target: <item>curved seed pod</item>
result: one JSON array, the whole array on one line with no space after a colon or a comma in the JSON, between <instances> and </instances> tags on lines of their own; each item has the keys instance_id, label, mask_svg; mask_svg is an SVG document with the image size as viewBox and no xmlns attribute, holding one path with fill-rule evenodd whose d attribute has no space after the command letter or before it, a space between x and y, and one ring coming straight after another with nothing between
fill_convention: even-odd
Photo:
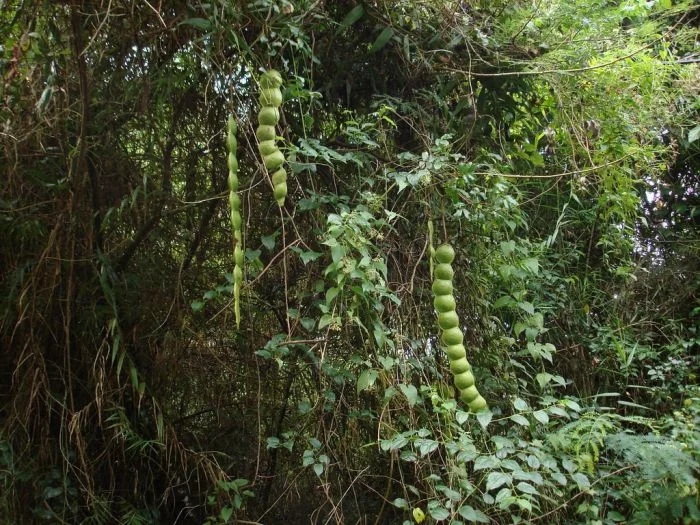
<instances>
[{"instance_id":1,"label":"curved seed pod","mask_svg":"<svg viewBox=\"0 0 700 525\"><path fill-rule=\"evenodd\" d=\"M259 142L258 146L259 152L260 150L261 155L266 156L270 154L279 150L278 146L276 144L274 139L272 140L267 140Z\"/></svg>"},{"instance_id":2,"label":"curved seed pod","mask_svg":"<svg viewBox=\"0 0 700 525\"><path fill-rule=\"evenodd\" d=\"M274 189L273 193L276 200L281 207L284 202L288 190L286 180L287 182L287 171L281 167L273 173L271 177Z\"/></svg>"},{"instance_id":3,"label":"curved seed pod","mask_svg":"<svg viewBox=\"0 0 700 525\"><path fill-rule=\"evenodd\" d=\"M458 360L462 358L466 358L466 350L463 344L452 345L446 346L445 351L450 361L454 361Z\"/></svg>"},{"instance_id":4,"label":"curved seed pod","mask_svg":"<svg viewBox=\"0 0 700 525\"><path fill-rule=\"evenodd\" d=\"M277 88L281 87L283 83L282 77L280 73L274 69L270 69L261 75L259 81L260 85L262 89Z\"/></svg>"},{"instance_id":5,"label":"curved seed pod","mask_svg":"<svg viewBox=\"0 0 700 525\"><path fill-rule=\"evenodd\" d=\"M277 107L281 106L282 102L282 91L278 88L263 88L260 93L260 101L261 105L268 106Z\"/></svg>"},{"instance_id":6,"label":"curved seed pod","mask_svg":"<svg viewBox=\"0 0 700 525\"><path fill-rule=\"evenodd\" d=\"M479 394L476 399L475 399L470 403L468 403L471 411L476 413L477 412L488 409L487 401Z\"/></svg>"},{"instance_id":7,"label":"curved seed pod","mask_svg":"<svg viewBox=\"0 0 700 525\"><path fill-rule=\"evenodd\" d=\"M435 310L441 313L450 312L455 310L456 306L456 302L454 296L450 294L450 295L436 295L433 302Z\"/></svg>"},{"instance_id":8,"label":"curved seed pod","mask_svg":"<svg viewBox=\"0 0 700 525\"><path fill-rule=\"evenodd\" d=\"M435 295L445 295L453 293L453 288L452 281L447 279L435 279L432 286L432 290Z\"/></svg>"},{"instance_id":9,"label":"curved seed pod","mask_svg":"<svg viewBox=\"0 0 700 525\"><path fill-rule=\"evenodd\" d=\"M240 211L241 205L241 200L237 192L239 186L239 182L237 174L238 170L238 162L236 157L237 143L236 135L237 131L237 126L234 118L232 116L228 118L227 133L227 142L228 156L227 163L229 171L228 179L230 212L233 237L234 264L233 277L234 311L237 329L240 326L240 292L243 279L243 265L244 259L242 245L242 230L241 232L242 220Z\"/></svg>"},{"instance_id":10,"label":"curved seed pod","mask_svg":"<svg viewBox=\"0 0 700 525\"><path fill-rule=\"evenodd\" d=\"M443 331L442 337L441 339L444 345L448 346L461 345L463 342L463 335L461 329L458 327L454 327Z\"/></svg>"},{"instance_id":11,"label":"curved seed pod","mask_svg":"<svg viewBox=\"0 0 700 525\"><path fill-rule=\"evenodd\" d=\"M279 111L276 107L268 106L263 106L258 114L258 121L261 126L263 125L274 126L278 123L280 116Z\"/></svg>"},{"instance_id":12,"label":"curved seed pod","mask_svg":"<svg viewBox=\"0 0 700 525\"><path fill-rule=\"evenodd\" d=\"M240 245L236 245L234 249L234 260L236 267L238 267L242 268L244 260L244 256L243 251Z\"/></svg>"},{"instance_id":13,"label":"curved seed pod","mask_svg":"<svg viewBox=\"0 0 700 525\"><path fill-rule=\"evenodd\" d=\"M438 263L445 264L451 264L453 261L455 256L455 252L451 245L447 244L443 244L435 250L435 259Z\"/></svg>"},{"instance_id":14,"label":"curved seed pod","mask_svg":"<svg viewBox=\"0 0 700 525\"><path fill-rule=\"evenodd\" d=\"M478 396L479 398L479 393L475 386L473 385L461 391L461 398L468 403L472 403Z\"/></svg>"},{"instance_id":15,"label":"curved seed pod","mask_svg":"<svg viewBox=\"0 0 700 525\"><path fill-rule=\"evenodd\" d=\"M453 293L453 285L452 281L454 273L451 264L455 257L455 250L448 244L443 244L433 251L433 258L436 263L434 270L434 280L432 286L434 297L434 307L438 314L438 324L441 330L441 341L450 362L450 369L453 374L455 383L460 392L461 399L467 403L472 413L487 409L487 403L475 387L475 382L471 367L466 357L466 350L463 344L464 337L459 324L459 318L456 312L456 303Z\"/></svg>"},{"instance_id":16,"label":"curved seed pod","mask_svg":"<svg viewBox=\"0 0 700 525\"><path fill-rule=\"evenodd\" d=\"M471 370L471 366L465 357L452 361L450 361L450 369L454 375L463 373L467 371Z\"/></svg>"},{"instance_id":17,"label":"curved seed pod","mask_svg":"<svg viewBox=\"0 0 700 525\"><path fill-rule=\"evenodd\" d=\"M268 171L275 171L283 164L285 160L284 156L281 151L277 150L269 154L264 156L263 162L265 166Z\"/></svg>"},{"instance_id":18,"label":"curved seed pod","mask_svg":"<svg viewBox=\"0 0 700 525\"><path fill-rule=\"evenodd\" d=\"M454 274L454 272L450 264L442 263L438 263L435 267L434 271L434 275L436 279L443 279L452 281Z\"/></svg>"},{"instance_id":19,"label":"curved seed pod","mask_svg":"<svg viewBox=\"0 0 700 525\"><path fill-rule=\"evenodd\" d=\"M277 201L278 205L282 206L286 197L288 190L286 182L274 185L273 195L276 201Z\"/></svg>"},{"instance_id":20,"label":"curved seed pod","mask_svg":"<svg viewBox=\"0 0 700 525\"><path fill-rule=\"evenodd\" d=\"M283 82L281 74L275 70L268 70L260 76L259 81L260 88L259 100L261 108L258 114L259 125L256 131L256 136L259 142L258 147L266 169L271 175L274 197L279 206L283 207L287 192L287 175L282 166L285 161L284 155L279 149L276 143L276 134L275 129L280 117L279 108L284 100L280 88Z\"/></svg>"},{"instance_id":21,"label":"curved seed pod","mask_svg":"<svg viewBox=\"0 0 700 525\"><path fill-rule=\"evenodd\" d=\"M287 179L287 173L285 169L284 168L280 168L272 174L271 178L274 185L283 184L281 183L286 183Z\"/></svg>"},{"instance_id":22,"label":"curved seed pod","mask_svg":"<svg viewBox=\"0 0 700 525\"><path fill-rule=\"evenodd\" d=\"M438 315L438 324L441 329L446 330L453 328L458 327L459 323L459 318L455 311L439 312Z\"/></svg>"},{"instance_id":23,"label":"curved seed pod","mask_svg":"<svg viewBox=\"0 0 700 525\"><path fill-rule=\"evenodd\" d=\"M231 219L232 225L234 229L234 238L238 238L237 230L240 231L242 224L242 218L240 212L236 210L232 210L231 215Z\"/></svg>"},{"instance_id":24,"label":"curved seed pod","mask_svg":"<svg viewBox=\"0 0 700 525\"><path fill-rule=\"evenodd\" d=\"M257 139L261 142L269 140L274 140L276 137L276 131L274 125L259 125L256 131L256 135Z\"/></svg>"},{"instance_id":25,"label":"curved seed pod","mask_svg":"<svg viewBox=\"0 0 700 525\"><path fill-rule=\"evenodd\" d=\"M456 374L454 377L455 384L460 391L461 392L468 388L473 386L475 382L474 377L470 370L460 374Z\"/></svg>"}]
</instances>

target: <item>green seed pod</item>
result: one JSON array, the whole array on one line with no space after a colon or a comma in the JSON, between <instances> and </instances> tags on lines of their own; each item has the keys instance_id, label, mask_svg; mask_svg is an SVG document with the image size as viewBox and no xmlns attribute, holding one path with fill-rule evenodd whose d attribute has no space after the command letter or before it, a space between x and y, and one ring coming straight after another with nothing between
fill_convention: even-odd
<instances>
[{"instance_id":1,"label":"green seed pod","mask_svg":"<svg viewBox=\"0 0 700 525\"><path fill-rule=\"evenodd\" d=\"M237 211L240 209L240 205L241 203L240 198L236 192L235 194L235 190L229 193L229 204L232 211Z\"/></svg>"},{"instance_id":2,"label":"green seed pod","mask_svg":"<svg viewBox=\"0 0 700 525\"><path fill-rule=\"evenodd\" d=\"M435 266L434 275L436 279L453 280L454 272L450 264L440 263Z\"/></svg>"},{"instance_id":3,"label":"green seed pod","mask_svg":"<svg viewBox=\"0 0 700 525\"><path fill-rule=\"evenodd\" d=\"M475 386L471 386L466 388L467 389L460 390L461 394L461 399L469 404L473 402L479 395L479 393Z\"/></svg>"},{"instance_id":4,"label":"green seed pod","mask_svg":"<svg viewBox=\"0 0 700 525\"><path fill-rule=\"evenodd\" d=\"M274 125L259 125L256 131L256 136L259 142L270 140L275 140L276 136L276 131Z\"/></svg>"},{"instance_id":5,"label":"green seed pod","mask_svg":"<svg viewBox=\"0 0 700 525\"><path fill-rule=\"evenodd\" d=\"M281 207L282 206L286 197L288 190L286 182L284 182L274 186L273 194L275 199Z\"/></svg>"},{"instance_id":6,"label":"green seed pod","mask_svg":"<svg viewBox=\"0 0 700 525\"><path fill-rule=\"evenodd\" d=\"M487 403L485 399L481 395L477 395L476 399L469 403L468 404L471 411L475 413L488 409Z\"/></svg>"},{"instance_id":7,"label":"green seed pod","mask_svg":"<svg viewBox=\"0 0 700 525\"><path fill-rule=\"evenodd\" d=\"M238 170L238 162L235 153L229 153L228 158L228 163L227 161L229 171L232 172L237 172Z\"/></svg>"},{"instance_id":8,"label":"green seed pod","mask_svg":"<svg viewBox=\"0 0 700 525\"><path fill-rule=\"evenodd\" d=\"M432 286L434 297L434 306L438 314L438 321L441 331L441 342L450 361L450 368L454 376L455 384L460 391L460 398L466 402L473 413L487 408L486 402L475 387L475 380L469 363L466 357L466 350L463 344L464 337L459 324L459 318L456 312L456 303L453 293L453 285L452 281L454 274L451 264L455 256L455 250L448 244L443 244L432 253L432 257L437 263L434 270L434 280Z\"/></svg>"},{"instance_id":9,"label":"green seed pod","mask_svg":"<svg viewBox=\"0 0 700 525\"><path fill-rule=\"evenodd\" d=\"M244 256L243 251L240 245L238 243L234 249L234 261L236 266L242 268L244 260Z\"/></svg>"},{"instance_id":10,"label":"green seed pod","mask_svg":"<svg viewBox=\"0 0 700 525\"><path fill-rule=\"evenodd\" d=\"M458 344L452 345L445 347L445 351L450 361L456 361L463 358L466 358L466 350L462 343Z\"/></svg>"},{"instance_id":11,"label":"green seed pod","mask_svg":"<svg viewBox=\"0 0 700 525\"><path fill-rule=\"evenodd\" d=\"M460 391L460 392L474 385L475 381L474 377L471 371L467 371L460 374L456 374L454 377L455 384Z\"/></svg>"},{"instance_id":12,"label":"green seed pod","mask_svg":"<svg viewBox=\"0 0 700 525\"><path fill-rule=\"evenodd\" d=\"M283 183L286 183L287 179L287 173L285 169L283 168L279 168L278 170L273 173L271 177L273 185L276 186Z\"/></svg>"},{"instance_id":13,"label":"green seed pod","mask_svg":"<svg viewBox=\"0 0 700 525\"><path fill-rule=\"evenodd\" d=\"M240 266L235 266L233 275L234 279L234 283L238 282L238 283L242 282L243 279L242 270Z\"/></svg>"},{"instance_id":14,"label":"green seed pod","mask_svg":"<svg viewBox=\"0 0 700 525\"><path fill-rule=\"evenodd\" d=\"M260 112L258 114L258 121L260 125L275 126L278 122L280 117L279 110L275 107L270 106L266 106L261 108Z\"/></svg>"},{"instance_id":15,"label":"green seed pod","mask_svg":"<svg viewBox=\"0 0 700 525\"><path fill-rule=\"evenodd\" d=\"M237 174L238 170L238 162L236 156L237 142L236 138L237 126L234 117L229 117L228 122L227 144L228 154L227 163L229 171L228 183L229 191L230 217L233 231L234 259L233 281L234 301L234 313L237 327L240 327L240 293L243 276L242 265L243 267L242 234L241 228L242 220L240 212L241 204L241 200L237 193L239 182Z\"/></svg>"},{"instance_id":16,"label":"green seed pod","mask_svg":"<svg viewBox=\"0 0 700 525\"><path fill-rule=\"evenodd\" d=\"M259 101L262 106L268 106L277 107L281 106L282 102L282 94L279 88L263 88L260 93Z\"/></svg>"},{"instance_id":17,"label":"green seed pod","mask_svg":"<svg viewBox=\"0 0 700 525\"><path fill-rule=\"evenodd\" d=\"M266 169L271 175L274 197L279 206L283 207L287 192L287 175L285 170L281 167L285 161L284 155L279 149L276 143L276 136L275 127L280 118L279 109L283 100L280 88L283 82L281 74L273 69L262 74L259 80L261 88L259 98L261 108L258 114L259 126L256 133L259 142L258 147Z\"/></svg>"},{"instance_id":18,"label":"green seed pod","mask_svg":"<svg viewBox=\"0 0 700 525\"><path fill-rule=\"evenodd\" d=\"M270 69L261 75L259 81L261 89L278 88L282 86L283 82L282 77L280 73L274 69Z\"/></svg>"},{"instance_id":19,"label":"green seed pod","mask_svg":"<svg viewBox=\"0 0 700 525\"><path fill-rule=\"evenodd\" d=\"M453 290L453 285L451 280L443 279L435 279L432 286L432 290L435 295L445 295L452 294Z\"/></svg>"},{"instance_id":20,"label":"green seed pod","mask_svg":"<svg viewBox=\"0 0 700 525\"><path fill-rule=\"evenodd\" d=\"M454 311L456 307L456 303L455 299L453 295L442 295L440 296L435 296L433 303L436 311L441 313L445 312Z\"/></svg>"},{"instance_id":21,"label":"green seed pod","mask_svg":"<svg viewBox=\"0 0 700 525\"><path fill-rule=\"evenodd\" d=\"M455 252L451 245L447 244L443 244L435 250L434 258L437 262L443 264L449 264L453 261L455 256Z\"/></svg>"},{"instance_id":22,"label":"green seed pod","mask_svg":"<svg viewBox=\"0 0 700 525\"><path fill-rule=\"evenodd\" d=\"M445 312L438 313L438 324L441 329L446 330L457 327L459 324L459 317L455 311L449 311Z\"/></svg>"},{"instance_id":23,"label":"green seed pod","mask_svg":"<svg viewBox=\"0 0 700 525\"><path fill-rule=\"evenodd\" d=\"M231 219L234 230L240 230L242 224L242 220L240 212L236 210L232 210L231 215Z\"/></svg>"},{"instance_id":24,"label":"green seed pod","mask_svg":"<svg viewBox=\"0 0 700 525\"><path fill-rule=\"evenodd\" d=\"M236 138L237 130L237 124L233 116L229 116L227 123L227 146L229 151L235 151L237 146Z\"/></svg>"},{"instance_id":25,"label":"green seed pod","mask_svg":"<svg viewBox=\"0 0 700 525\"><path fill-rule=\"evenodd\" d=\"M464 358L459 359L450 362L450 369L454 375L461 374L471 369L471 367L465 356Z\"/></svg>"},{"instance_id":26,"label":"green seed pod","mask_svg":"<svg viewBox=\"0 0 700 525\"><path fill-rule=\"evenodd\" d=\"M463 341L463 336L462 332L459 327L454 327L443 331L442 338L442 342L447 346L460 345Z\"/></svg>"},{"instance_id":27,"label":"green seed pod","mask_svg":"<svg viewBox=\"0 0 700 525\"><path fill-rule=\"evenodd\" d=\"M268 171L275 171L283 164L285 160L284 156L282 152L277 150L265 156L264 157L264 165Z\"/></svg>"},{"instance_id":28,"label":"green seed pod","mask_svg":"<svg viewBox=\"0 0 700 525\"><path fill-rule=\"evenodd\" d=\"M269 155L274 152L279 150L276 144L275 140L265 140L267 141L262 141L258 144L258 148L260 152L263 157Z\"/></svg>"}]
</instances>

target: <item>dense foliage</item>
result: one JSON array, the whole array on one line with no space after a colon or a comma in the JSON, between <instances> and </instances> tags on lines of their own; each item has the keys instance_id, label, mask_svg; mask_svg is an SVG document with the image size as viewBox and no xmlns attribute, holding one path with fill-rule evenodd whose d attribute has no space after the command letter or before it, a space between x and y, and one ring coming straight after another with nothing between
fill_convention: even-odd
<instances>
[{"instance_id":1,"label":"dense foliage","mask_svg":"<svg viewBox=\"0 0 700 525\"><path fill-rule=\"evenodd\" d=\"M0 267L0 516L9 523L542 523L700 523L700 301L700 78L697 4L678 0L568 1L338 0L168 0L7 0L0 3ZM454 350L452 369L464 393L475 381L489 409L460 401L443 343ZM434 248L448 242L454 249L449 278L435 274Z\"/></svg>"}]
</instances>

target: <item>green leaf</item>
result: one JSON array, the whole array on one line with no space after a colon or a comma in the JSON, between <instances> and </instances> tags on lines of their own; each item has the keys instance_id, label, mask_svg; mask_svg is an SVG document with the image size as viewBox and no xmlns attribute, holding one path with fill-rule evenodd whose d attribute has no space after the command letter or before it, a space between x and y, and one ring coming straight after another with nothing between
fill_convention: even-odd
<instances>
[{"instance_id":1,"label":"green leaf","mask_svg":"<svg viewBox=\"0 0 700 525\"><path fill-rule=\"evenodd\" d=\"M497 472L491 472L487 477L486 490L488 491L496 489L512 482L512 478L510 474L503 472Z\"/></svg>"},{"instance_id":2,"label":"green leaf","mask_svg":"<svg viewBox=\"0 0 700 525\"><path fill-rule=\"evenodd\" d=\"M275 244L275 239L276 235L275 234L271 234L271 235L261 237L261 241L264 246L270 251L274 250Z\"/></svg>"},{"instance_id":3,"label":"green leaf","mask_svg":"<svg viewBox=\"0 0 700 525\"><path fill-rule=\"evenodd\" d=\"M525 401L521 398L518 397L514 399L513 404L514 408L518 411L524 411L529 409L529 407L526 401Z\"/></svg>"},{"instance_id":4,"label":"green leaf","mask_svg":"<svg viewBox=\"0 0 700 525\"><path fill-rule=\"evenodd\" d=\"M497 299L493 305L493 308L497 309L513 305L516 301L509 295L505 295Z\"/></svg>"},{"instance_id":5,"label":"green leaf","mask_svg":"<svg viewBox=\"0 0 700 525\"><path fill-rule=\"evenodd\" d=\"M335 287L330 287L326 292L325 300L326 304L326 305L330 305L335 297L339 294L340 290L339 288Z\"/></svg>"},{"instance_id":6,"label":"green leaf","mask_svg":"<svg viewBox=\"0 0 700 525\"><path fill-rule=\"evenodd\" d=\"M533 412L533 416L534 416L536 420L543 424L547 424L549 421L549 417L545 411L541 410L536 410L538 411Z\"/></svg>"},{"instance_id":7,"label":"green leaf","mask_svg":"<svg viewBox=\"0 0 700 525\"><path fill-rule=\"evenodd\" d=\"M225 523L227 523L231 517L233 513L233 508L231 507L226 506L221 509L219 518Z\"/></svg>"},{"instance_id":8,"label":"green leaf","mask_svg":"<svg viewBox=\"0 0 700 525\"><path fill-rule=\"evenodd\" d=\"M557 415L565 418L568 419L570 418L569 414L562 408L557 406L553 406L548 408L549 412L553 415Z\"/></svg>"},{"instance_id":9,"label":"green leaf","mask_svg":"<svg viewBox=\"0 0 700 525\"><path fill-rule=\"evenodd\" d=\"M473 469L476 471L484 469L491 469L496 467L500 465L500 460L494 456L480 456L475 460Z\"/></svg>"},{"instance_id":10,"label":"green leaf","mask_svg":"<svg viewBox=\"0 0 700 525\"><path fill-rule=\"evenodd\" d=\"M355 23L364 15L365 11L364 7L361 3L349 11L340 23L339 29L341 30L349 27Z\"/></svg>"},{"instance_id":11,"label":"green leaf","mask_svg":"<svg viewBox=\"0 0 700 525\"><path fill-rule=\"evenodd\" d=\"M410 508L408 503L405 499L401 498L397 498L391 503L396 507L402 509L406 509Z\"/></svg>"},{"instance_id":12,"label":"green leaf","mask_svg":"<svg viewBox=\"0 0 700 525\"><path fill-rule=\"evenodd\" d=\"M517 489L521 492L534 495L538 495L539 491L533 486L528 483L524 482L521 482L516 485Z\"/></svg>"},{"instance_id":13,"label":"green leaf","mask_svg":"<svg viewBox=\"0 0 700 525\"><path fill-rule=\"evenodd\" d=\"M510 416L510 419L516 423L522 426L529 426L529 422L527 418L520 414L514 414Z\"/></svg>"},{"instance_id":14,"label":"green leaf","mask_svg":"<svg viewBox=\"0 0 700 525\"><path fill-rule=\"evenodd\" d=\"M541 389L542 388L543 388L549 384L553 378L552 374L546 373L539 373L536 375L536 379Z\"/></svg>"},{"instance_id":15,"label":"green leaf","mask_svg":"<svg viewBox=\"0 0 700 525\"><path fill-rule=\"evenodd\" d=\"M586 489L590 487L590 482L587 476L580 472L576 472L578 473L575 473L571 476L578 485L579 489L584 490L582 489Z\"/></svg>"},{"instance_id":16,"label":"green leaf","mask_svg":"<svg viewBox=\"0 0 700 525\"><path fill-rule=\"evenodd\" d=\"M190 305L193 312L198 312L202 310L204 306L204 302L203 301L195 300L196 301L192 301L191 305Z\"/></svg>"},{"instance_id":17,"label":"green leaf","mask_svg":"<svg viewBox=\"0 0 700 525\"><path fill-rule=\"evenodd\" d=\"M378 376L377 370L371 369L367 369L362 372L358 378L357 385L357 392L358 394L363 391L372 388Z\"/></svg>"},{"instance_id":18,"label":"green leaf","mask_svg":"<svg viewBox=\"0 0 700 525\"><path fill-rule=\"evenodd\" d=\"M334 263L338 263L345 255L346 252L344 247L338 244L335 244L331 246L331 254L332 260Z\"/></svg>"},{"instance_id":19,"label":"green leaf","mask_svg":"<svg viewBox=\"0 0 700 525\"><path fill-rule=\"evenodd\" d=\"M450 513L442 504L437 501L430 501L428 504L428 509L430 516L437 521L449 519Z\"/></svg>"},{"instance_id":20,"label":"green leaf","mask_svg":"<svg viewBox=\"0 0 700 525\"><path fill-rule=\"evenodd\" d=\"M539 263L537 258L527 258L521 261L521 265L527 270L534 275L538 275L539 269Z\"/></svg>"},{"instance_id":21,"label":"green leaf","mask_svg":"<svg viewBox=\"0 0 700 525\"><path fill-rule=\"evenodd\" d=\"M299 256L303 263L306 265L310 262L314 261L317 259L322 256L322 254L318 252L312 251L301 251L300 253L299 251Z\"/></svg>"},{"instance_id":22,"label":"green leaf","mask_svg":"<svg viewBox=\"0 0 700 525\"><path fill-rule=\"evenodd\" d=\"M489 410L482 410L476 414L477 419L483 429L486 429L493 417L493 413Z\"/></svg>"},{"instance_id":23,"label":"green leaf","mask_svg":"<svg viewBox=\"0 0 700 525\"><path fill-rule=\"evenodd\" d=\"M687 139L689 143L691 143L699 139L700 137L700 125L698 125L688 132L688 134Z\"/></svg>"},{"instance_id":24,"label":"green leaf","mask_svg":"<svg viewBox=\"0 0 700 525\"><path fill-rule=\"evenodd\" d=\"M419 400L418 392L415 386L411 384L400 384L399 387L407 399L410 407L413 407Z\"/></svg>"},{"instance_id":25,"label":"green leaf","mask_svg":"<svg viewBox=\"0 0 700 525\"><path fill-rule=\"evenodd\" d=\"M319 320L319 324L318 328L319 330L324 328L332 323L334 319L332 315L330 314L323 314Z\"/></svg>"},{"instance_id":26,"label":"green leaf","mask_svg":"<svg viewBox=\"0 0 700 525\"><path fill-rule=\"evenodd\" d=\"M313 465L313 469L316 474L316 475L320 477L323 472L324 468L323 464L321 463L316 463Z\"/></svg>"},{"instance_id":27,"label":"green leaf","mask_svg":"<svg viewBox=\"0 0 700 525\"><path fill-rule=\"evenodd\" d=\"M486 523L490 523L490 519L484 513L479 510L475 509L469 505L462 505L458 510L459 515L463 518L471 522Z\"/></svg>"},{"instance_id":28,"label":"green leaf","mask_svg":"<svg viewBox=\"0 0 700 525\"><path fill-rule=\"evenodd\" d=\"M507 257L512 254L515 250L516 246L515 241L510 240L512 241L504 241L500 243L500 247L503 254L503 255Z\"/></svg>"},{"instance_id":29,"label":"green leaf","mask_svg":"<svg viewBox=\"0 0 700 525\"><path fill-rule=\"evenodd\" d=\"M415 445L418 449L421 456L425 456L429 454L438 448L438 442L434 440L430 439L426 439L420 438L415 441Z\"/></svg>"},{"instance_id":30,"label":"green leaf","mask_svg":"<svg viewBox=\"0 0 700 525\"><path fill-rule=\"evenodd\" d=\"M531 315L534 314L534 307L530 302L524 301L522 301L517 303L518 308L519 308L527 313Z\"/></svg>"},{"instance_id":31,"label":"green leaf","mask_svg":"<svg viewBox=\"0 0 700 525\"><path fill-rule=\"evenodd\" d=\"M212 28L212 24L210 20L202 18L198 18L188 18L183 21L178 25L188 25L196 28L203 31L208 31Z\"/></svg>"},{"instance_id":32,"label":"green leaf","mask_svg":"<svg viewBox=\"0 0 700 525\"><path fill-rule=\"evenodd\" d=\"M375 41L369 50L369 54L373 54L376 53L385 47L394 34L393 28L389 27L385 27L380 33Z\"/></svg>"}]
</instances>

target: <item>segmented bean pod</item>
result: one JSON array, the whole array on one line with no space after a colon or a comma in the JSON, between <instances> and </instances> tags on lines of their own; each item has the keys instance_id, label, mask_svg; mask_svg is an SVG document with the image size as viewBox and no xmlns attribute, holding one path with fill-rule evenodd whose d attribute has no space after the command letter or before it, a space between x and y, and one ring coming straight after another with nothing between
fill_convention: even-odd
<instances>
[{"instance_id":1,"label":"segmented bean pod","mask_svg":"<svg viewBox=\"0 0 700 525\"><path fill-rule=\"evenodd\" d=\"M238 173L238 162L236 157L237 143L236 135L237 131L237 125L234 117L229 117L227 129L228 172L228 178L230 213L233 236L234 267L233 274L234 312L237 329L240 325L240 293L243 280L243 267L244 259L243 255L242 232L241 201L237 192L239 186Z\"/></svg>"},{"instance_id":2,"label":"segmented bean pod","mask_svg":"<svg viewBox=\"0 0 700 525\"><path fill-rule=\"evenodd\" d=\"M258 147L266 169L271 176L274 197L280 207L283 206L287 193L287 172L282 166L285 161L285 157L276 144L276 134L275 127L280 119L279 108L282 103L282 94L280 88L282 84L282 76L275 70L268 70L259 78L260 92L259 101L261 106L258 116L259 125L256 131L256 136L258 140Z\"/></svg>"},{"instance_id":3,"label":"segmented bean pod","mask_svg":"<svg viewBox=\"0 0 700 525\"><path fill-rule=\"evenodd\" d=\"M438 322L441 332L441 341L450 362L450 368L453 375L455 384L459 390L461 399L466 402L472 412L476 412L487 409L487 403L475 387L475 380L469 363L466 357L466 350L463 344L463 334L459 325L459 318L456 312L456 303L453 293L453 285L452 281L454 273L451 264L455 256L454 249L448 244L443 244L434 251L435 267L433 273L434 277L432 288L434 295L434 307L438 315Z\"/></svg>"}]
</instances>

